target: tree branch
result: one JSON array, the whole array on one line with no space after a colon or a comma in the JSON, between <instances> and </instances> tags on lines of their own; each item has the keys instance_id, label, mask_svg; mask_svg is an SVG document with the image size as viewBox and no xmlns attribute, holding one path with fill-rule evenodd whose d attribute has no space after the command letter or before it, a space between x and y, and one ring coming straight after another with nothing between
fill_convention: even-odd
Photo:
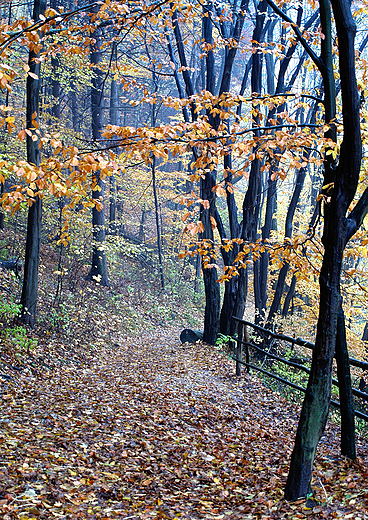
<instances>
[{"instance_id":1,"label":"tree branch","mask_svg":"<svg viewBox=\"0 0 368 520\"><path fill-rule=\"evenodd\" d=\"M290 24L298 40L302 45L305 50L317 67L322 73L324 66L321 60L303 37L300 29L291 18L290 18L271 0L265 0L275 12L285 21Z\"/></svg>"},{"instance_id":2,"label":"tree branch","mask_svg":"<svg viewBox=\"0 0 368 520\"><path fill-rule=\"evenodd\" d=\"M345 237L345 246L352 237L358 230L363 223L365 217L368 213L368 187L367 187L360 198L358 202L354 208L346 218Z\"/></svg>"}]
</instances>

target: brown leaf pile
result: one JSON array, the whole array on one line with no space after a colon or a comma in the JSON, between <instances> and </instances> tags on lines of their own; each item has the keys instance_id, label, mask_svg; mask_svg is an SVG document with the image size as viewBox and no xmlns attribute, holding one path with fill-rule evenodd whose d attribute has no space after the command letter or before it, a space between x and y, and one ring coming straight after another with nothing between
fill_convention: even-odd
<instances>
[{"instance_id":1,"label":"brown leaf pile","mask_svg":"<svg viewBox=\"0 0 368 520\"><path fill-rule=\"evenodd\" d=\"M158 329L153 333L120 340L120 345L95 349L89 357L89 364L61 363L54 369L25 377L22 383L2 394L0 402L0 517L5 520L56 519L215 519L344 518L368 519L367 446L364 439L358 439L359 462L352 463L339 456L338 426L330 424L320 444L314 475L314 498L290 504L283 500L283 492L298 414L297 408L266 388L255 376L247 375L238 380L234 375L234 364L214 348L203 345L178 345L178 331Z\"/></svg>"}]
</instances>

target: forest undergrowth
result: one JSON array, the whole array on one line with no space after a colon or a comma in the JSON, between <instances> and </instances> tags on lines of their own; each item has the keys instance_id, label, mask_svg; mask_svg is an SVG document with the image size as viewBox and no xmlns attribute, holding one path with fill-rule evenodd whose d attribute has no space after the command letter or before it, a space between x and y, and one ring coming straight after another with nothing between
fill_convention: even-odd
<instances>
[{"instance_id":1,"label":"forest undergrowth","mask_svg":"<svg viewBox=\"0 0 368 520\"><path fill-rule=\"evenodd\" d=\"M100 343L92 349L80 348L72 357L65 346L37 346L38 364L13 376L13 382L2 379L0 438L0 513L4 520L23 519L164 519L339 518L367 519L368 500L367 471L368 447L365 438L358 438L359 461L353 463L339 456L338 425L330 423L320 444L316 464L312 498L292 503L283 501L283 493L298 415L298 407L266 388L256 376L246 374L240 379L235 377L233 363L220 351L203 344L179 345L179 329L169 325L128 335L117 333L115 343Z\"/></svg>"}]
</instances>

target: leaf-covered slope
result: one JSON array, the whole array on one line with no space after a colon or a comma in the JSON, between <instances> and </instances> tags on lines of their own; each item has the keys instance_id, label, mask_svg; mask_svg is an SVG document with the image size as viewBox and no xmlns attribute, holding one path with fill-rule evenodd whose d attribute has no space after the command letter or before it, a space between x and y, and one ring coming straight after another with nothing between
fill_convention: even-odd
<instances>
[{"instance_id":1,"label":"leaf-covered slope","mask_svg":"<svg viewBox=\"0 0 368 520\"><path fill-rule=\"evenodd\" d=\"M288 518L351 518L364 518L364 509L368 505L367 468L364 458L368 453L366 444L359 439L360 462L353 464L339 457L338 427L330 425L320 445L315 482L316 501L288 504L281 499L298 412L296 408L270 391L255 377L248 375L239 380L234 375L234 365L217 351L204 345L180 345L174 339L178 331L158 329L153 333L121 340L119 346L95 349L88 365L62 364L53 371L26 378L18 388L3 394L1 399L0 448L0 511L4 520L40 518L84 519L199 518L223 519Z\"/></svg>"}]
</instances>

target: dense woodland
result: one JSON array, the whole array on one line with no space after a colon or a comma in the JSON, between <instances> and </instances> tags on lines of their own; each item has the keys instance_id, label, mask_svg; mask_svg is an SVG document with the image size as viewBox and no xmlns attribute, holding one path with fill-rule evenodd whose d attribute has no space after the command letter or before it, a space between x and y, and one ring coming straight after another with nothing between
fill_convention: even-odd
<instances>
[{"instance_id":1,"label":"dense woodland","mask_svg":"<svg viewBox=\"0 0 368 520\"><path fill-rule=\"evenodd\" d=\"M328 419L334 354L336 358L341 400L347 403L342 413L341 450L349 459L356 460L349 354L366 360L367 288L366 276L368 237L364 222L368 209L365 147L367 131L367 6L365 1L334 0L264 1L237 0L215 1L89 1L3 0L0 9L0 179L2 208L0 215L0 276L2 339L5 350L11 338L28 353L35 334L59 335L75 345L96 333L112 344L117 333L108 326L108 317L121 316L126 334L133 334L143 319L143 327L176 323L203 329L203 342L213 346L238 332L235 318L246 318L270 330L300 336L315 342L312 364L284 492L289 501L310 494L313 462Z\"/></svg>"}]
</instances>

